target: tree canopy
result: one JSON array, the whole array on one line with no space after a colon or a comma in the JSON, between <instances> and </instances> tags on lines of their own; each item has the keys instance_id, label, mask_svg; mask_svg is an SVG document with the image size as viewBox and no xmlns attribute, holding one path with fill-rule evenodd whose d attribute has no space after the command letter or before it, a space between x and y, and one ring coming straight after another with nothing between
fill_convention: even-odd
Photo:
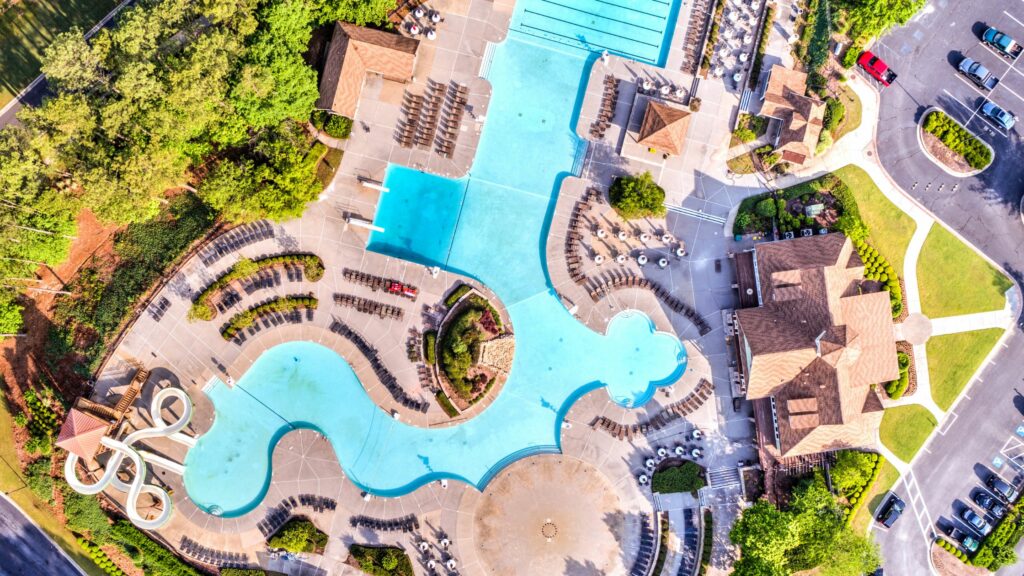
<instances>
[{"instance_id":1,"label":"tree canopy","mask_svg":"<svg viewBox=\"0 0 1024 576\"><path fill-rule=\"evenodd\" d=\"M649 172L645 172L637 176L625 176L617 178L612 184L609 190L610 203L623 218L632 219L663 216L667 212L664 205L665 197L664 189L657 184Z\"/></svg>"},{"instance_id":2,"label":"tree canopy","mask_svg":"<svg viewBox=\"0 0 1024 576\"><path fill-rule=\"evenodd\" d=\"M766 500L762 500L745 510L730 532L730 539L741 548L741 560L733 567L735 576L776 576L816 568L829 576L860 576L876 569L880 563L880 557L876 544L865 537L854 533L845 523L843 512L835 497L828 490L820 473L798 485L787 508L780 510Z\"/></svg>"},{"instance_id":3,"label":"tree canopy","mask_svg":"<svg viewBox=\"0 0 1024 576\"><path fill-rule=\"evenodd\" d=\"M849 27L849 36L854 39L865 39L878 36L892 26L904 24L925 5L925 0L839 0L836 7L843 12Z\"/></svg>"}]
</instances>

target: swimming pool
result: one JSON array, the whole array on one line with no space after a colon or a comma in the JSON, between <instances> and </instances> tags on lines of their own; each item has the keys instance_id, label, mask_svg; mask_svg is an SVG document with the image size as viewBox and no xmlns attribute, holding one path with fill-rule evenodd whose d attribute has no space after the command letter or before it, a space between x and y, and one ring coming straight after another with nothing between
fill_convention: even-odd
<instances>
[{"instance_id":1,"label":"swimming pool","mask_svg":"<svg viewBox=\"0 0 1024 576\"><path fill-rule=\"evenodd\" d=\"M685 351L675 336L656 332L650 319L638 312L621 313L610 322L605 336L589 330L565 310L547 275L545 244L553 207L562 179L577 171L586 144L573 131L588 72L602 49L649 62L663 63L679 0L576 0L570 3L547 0L518 0L507 40L497 47L487 73L493 88L489 112L472 169L466 179L450 180L395 165L389 167L374 223L385 231L371 233L369 250L463 273L482 281L501 298L515 328L516 352L510 374L500 394L486 410L464 424L442 429L420 429L395 421L372 403L346 362L330 350L308 342L285 343L265 352L233 388L217 383L208 391L217 412L214 424L187 455L185 481L190 498L202 508L232 517L246 512L261 501L270 475L269 456L280 436L295 428L313 428L328 437L350 479L366 490L388 497L405 494L426 482L442 477L463 480L482 488L499 469L528 454L559 451L561 421L576 398L603 385L612 399L627 407L647 403L657 387L677 381L687 366Z\"/></svg>"}]
</instances>

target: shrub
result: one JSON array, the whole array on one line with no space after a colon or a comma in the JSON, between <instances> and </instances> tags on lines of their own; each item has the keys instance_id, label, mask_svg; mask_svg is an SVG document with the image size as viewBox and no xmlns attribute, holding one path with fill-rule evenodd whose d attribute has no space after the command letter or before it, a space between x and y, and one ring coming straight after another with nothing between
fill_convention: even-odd
<instances>
[{"instance_id":1,"label":"shrub","mask_svg":"<svg viewBox=\"0 0 1024 576\"><path fill-rule=\"evenodd\" d=\"M309 520L295 518L290 520L269 539L268 547L283 549L293 553L315 552L323 550L327 543L329 536L316 528Z\"/></svg>"},{"instance_id":2,"label":"shrub","mask_svg":"<svg viewBox=\"0 0 1024 576\"><path fill-rule=\"evenodd\" d=\"M757 139L757 135L751 130L747 128L738 128L733 132L733 136L741 142L747 143L753 141Z\"/></svg>"},{"instance_id":3,"label":"shrub","mask_svg":"<svg viewBox=\"0 0 1024 576\"><path fill-rule=\"evenodd\" d=\"M617 178L612 184L609 190L610 203L623 218L632 219L665 216L666 210L664 205L665 197L665 190L655 182L649 171L637 176L626 176Z\"/></svg>"},{"instance_id":4,"label":"shrub","mask_svg":"<svg viewBox=\"0 0 1024 576\"><path fill-rule=\"evenodd\" d=\"M128 521L120 520L111 529L111 539L123 549L148 576L200 576L199 572L181 560L165 547L150 538Z\"/></svg>"},{"instance_id":5,"label":"shrub","mask_svg":"<svg viewBox=\"0 0 1024 576\"><path fill-rule=\"evenodd\" d=\"M775 14L775 6L769 4L766 8L760 37L759 37L749 77L749 87L753 90L757 85L763 64L763 60Z\"/></svg>"},{"instance_id":6,"label":"shrub","mask_svg":"<svg viewBox=\"0 0 1024 576\"><path fill-rule=\"evenodd\" d=\"M695 113L700 111L701 105L702 100L697 97L691 97L689 101L689 107L691 111Z\"/></svg>"},{"instance_id":7,"label":"shrub","mask_svg":"<svg viewBox=\"0 0 1024 576\"><path fill-rule=\"evenodd\" d=\"M121 576L124 574L122 570L114 564L105 551L100 546L89 541L83 538L78 538L77 542L87 553L96 565L107 574L111 576Z\"/></svg>"},{"instance_id":8,"label":"shrub","mask_svg":"<svg viewBox=\"0 0 1024 576\"><path fill-rule=\"evenodd\" d=\"M447 308L452 308L456 302L457 302L466 294L472 290L472 286L465 284L461 284L445 298L444 303Z\"/></svg>"},{"instance_id":9,"label":"shrub","mask_svg":"<svg viewBox=\"0 0 1024 576\"><path fill-rule=\"evenodd\" d=\"M261 272L279 266L300 266L304 269L306 279L315 282L319 281L324 273L323 261L317 256L313 254L287 254L262 258L255 261L243 258L234 264L230 270L218 278L198 295L188 313L189 320L211 320L215 315L215 309L212 302L214 297L231 282L249 279Z\"/></svg>"},{"instance_id":10,"label":"shrub","mask_svg":"<svg viewBox=\"0 0 1024 576\"><path fill-rule=\"evenodd\" d=\"M427 364L432 365L436 364L436 348L437 332L432 330L424 333L424 358Z\"/></svg>"},{"instance_id":11,"label":"shrub","mask_svg":"<svg viewBox=\"0 0 1024 576\"><path fill-rule=\"evenodd\" d=\"M301 309L318 309L318 299L311 296L287 296L277 298L235 315L221 328L221 335L226 340L231 340L241 331L255 323L262 316L273 313L285 313Z\"/></svg>"},{"instance_id":12,"label":"shrub","mask_svg":"<svg viewBox=\"0 0 1024 576\"><path fill-rule=\"evenodd\" d=\"M310 123L318 130L323 130L325 122L329 115L329 113L325 110L314 110L311 114Z\"/></svg>"},{"instance_id":13,"label":"shrub","mask_svg":"<svg viewBox=\"0 0 1024 576\"><path fill-rule=\"evenodd\" d=\"M472 386L466 379L469 370L478 354L479 344L483 336L481 330L477 325L483 315L479 309L470 308L463 311L447 325L441 336L441 351L440 360L442 369L457 393L467 400L472 397Z\"/></svg>"},{"instance_id":14,"label":"shrub","mask_svg":"<svg viewBox=\"0 0 1024 576\"><path fill-rule=\"evenodd\" d=\"M452 403L446 394L442 390L438 390L435 394L435 398L438 402L438 403L449 418L457 417L460 413Z\"/></svg>"},{"instance_id":15,"label":"shrub","mask_svg":"<svg viewBox=\"0 0 1024 576\"><path fill-rule=\"evenodd\" d=\"M703 517L704 520L702 549L699 576L705 576L709 568L713 543L713 518L711 510L705 510Z\"/></svg>"},{"instance_id":16,"label":"shrub","mask_svg":"<svg viewBox=\"0 0 1024 576\"><path fill-rule=\"evenodd\" d=\"M834 136L834 133L841 123L845 115L845 106L838 98L829 98L825 100L826 107L823 120L824 128L823 135L826 131Z\"/></svg>"},{"instance_id":17,"label":"shrub","mask_svg":"<svg viewBox=\"0 0 1024 576\"><path fill-rule=\"evenodd\" d=\"M766 198L757 203L754 209L756 214L765 218L770 218L776 216L778 213L777 206L774 200L770 198Z\"/></svg>"},{"instance_id":18,"label":"shrub","mask_svg":"<svg viewBox=\"0 0 1024 576\"><path fill-rule=\"evenodd\" d=\"M651 483L653 492L664 493L676 493L687 492L694 493L706 485L703 475L703 468L694 462L686 461L680 465L657 471L653 475Z\"/></svg>"},{"instance_id":19,"label":"shrub","mask_svg":"<svg viewBox=\"0 0 1024 576\"><path fill-rule=\"evenodd\" d=\"M412 562L408 555L399 548L384 546L367 546L352 544L349 548L349 552L356 561L362 571L373 576L414 576Z\"/></svg>"},{"instance_id":20,"label":"shrub","mask_svg":"<svg viewBox=\"0 0 1024 576\"><path fill-rule=\"evenodd\" d=\"M45 457L33 461L25 467L24 472L29 489L41 500L48 503L52 503L54 499L53 496L54 480L50 473L51 467L51 458Z\"/></svg>"},{"instance_id":21,"label":"shrub","mask_svg":"<svg viewBox=\"0 0 1024 576\"><path fill-rule=\"evenodd\" d=\"M836 490L849 499L857 497L867 487L878 462L878 454L853 450L843 450L836 453L836 462L831 468L830 472L833 484Z\"/></svg>"},{"instance_id":22,"label":"shrub","mask_svg":"<svg viewBox=\"0 0 1024 576\"><path fill-rule=\"evenodd\" d=\"M353 123L351 119L344 116L336 115L330 115L323 127L324 132L333 137L341 139L346 139L350 136Z\"/></svg>"},{"instance_id":23,"label":"shrub","mask_svg":"<svg viewBox=\"0 0 1024 576\"><path fill-rule=\"evenodd\" d=\"M946 146L955 153L959 155L974 169L982 169L988 166L992 161L991 150L972 134L944 113L936 110L929 113L924 122L923 129L937 138Z\"/></svg>"},{"instance_id":24,"label":"shrub","mask_svg":"<svg viewBox=\"0 0 1024 576\"><path fill-rule=\"evenodd\" d=\"M66 519L65 524L72 532L83 535L94 542L105 543L111 530L110 521L94 496L80 494L72 489L65 483L61 482L60 487L62 493L64 513Z\"/></svg>"},{"instance_id":25,"label":"shrub","mask_svg":"<svg viewBox=\"0 0 1024 576\"><path fill-rule=\"evenodd\" d=\"M830 132L823 130L820 134L818 143L815 149L815 155L821 155L830 148L833 144L833 138Z\"/></svg>"},{"instance_id":26,"label":"shrub","mask_svg":"<svg viewBox=\"0 0 1024 576\"><path fill-rule=\"evenodd\" d=\"M848 47L841 60L841 65L845 68L850 68L856 65L857 60L863 51L864 41L859 38Z\"/></svg>"}]
</instances>

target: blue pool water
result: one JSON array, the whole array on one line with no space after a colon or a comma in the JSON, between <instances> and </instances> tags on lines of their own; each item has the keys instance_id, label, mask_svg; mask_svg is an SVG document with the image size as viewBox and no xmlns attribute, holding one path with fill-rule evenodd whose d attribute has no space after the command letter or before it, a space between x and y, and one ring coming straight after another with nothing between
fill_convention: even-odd
<instances>
[{"instance_id":1,"label":"blue pool water","mask_svg":"<svg viewBox=\"0 0 1024 576\"><path fill-rule=\"evenodd\" d=\"M647 403L657 387L676 381L686 368L685 352L675 336L655 332L650 319L638 312L622 313L611 321L604 336L587 329L565 310L546 275L545 242L560 181L576 170L586 146L572 131L590 68L603 50L648 62L663 63L679 0L518 0L507 40L497 47L487 73L494 92L473 168L465 179L449 180L399 166L389 166L374 223L385 230L371 234L369 249L427 265L438 265L476 278L493 290L506 306L515 331L516 353L508 380L495 401L478 416L462 424L444 429L420 429L395 421L372 403L346 362L332 351L309 342L285 343L265 352L233 388L218 383L208 392L216 411L215 423L186 457L185 483L190 497L206 511L217 507L226 517L246 513L262 499L270 475L269 456L278 438L295 428L313 428L328 437L350 479L371 492L391 496L404 494L429 481L443 477L463 480L482 488L493 474L514 460L530 454L559 450L561 420L577 397L603 385L613 400L627 407Z\"/></svg>"}]
</instances>

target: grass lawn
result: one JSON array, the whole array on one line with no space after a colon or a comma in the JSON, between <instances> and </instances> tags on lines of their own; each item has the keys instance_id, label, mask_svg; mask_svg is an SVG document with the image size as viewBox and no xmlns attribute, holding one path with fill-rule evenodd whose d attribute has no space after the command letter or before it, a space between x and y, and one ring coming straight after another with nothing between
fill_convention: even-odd
<instances>
[{"instance_id":1,"label":"grass lawn","mask_svg":"<svg viewBox=\"0 0 1024 576\"><path fill-rule=\"evenodd\" d=\"M1013 285L1010 280L942 226L935 224L930 230L923 247L918 263L918 282L921 296L923 314L935 318L1003 309L1005 303L1004 293Z\"/></svg>"},{"instance_id":2,"label":"grass lawn","mask_svg":"<svg viewBox=\"0 0 1024 576\"><path fill-rule=\"evenodd\" d=\"M920 448L933 430L937 423L932 414L925 408L919 405L911 404L886 409L880 429L880 438L884 445L903 461L909 462Z\"/></svg>"},{"instance_id":3,"label":"grass lawn","mask_svg":"<svg viewBox=\"0 0 1024 576\"><path fill-rule=\"evenodd\" d=\"M862 106L859 98L853 90L845 83L840 85L840 90L836 97L844 104L845 112L843 120L837 128L833 136L834 141L838 141L842 136L858 128L861 124L862 110Z\"/></svg>"},{"instance_id":4,"label":"grass lawn","mask_svg":"<svg viewBox=\"0 0 1024 576\"><path fill-rule=\"evenodd\" d=\"M891 489L899 477L899 472L892 464L887 461L882 464L880 473L876 481L864 496L863 505L855 512L852 528L856 534L865 534L871 522L878 507L882 504L883 498L887 491Z\"/></svg>"},{"instance_id":5,"label":"grass lawn","mask_svg":"<svg viewBox=\"0 0 1024 576\"><path fill-rule=\"evenodd\" d=\"M117 4L117 0L30 0L19 2L0 15L0 107L6 105L14 96L28 85L40 72L40 57L56 35L78 25L85 32L93 26Z\"/></svg>"},{"instance_id":6,"label":"grass lawn","mask_svg":"<svg viewBox=\"0 0 1024 576\"><path fill-rule=\"evenodd\" d=\"M933 400L944 410L948 410L956 398L1004 332L1001 328L990 329L935 336L929 339L926 344L927 360Z\"/></svg>"},{"instance_id":7,"label":"grass lawn","mask_svg":"<svg viewBox=\"0 0 1024 576\"><path fill-rule=\"evenodd\" d=\"M755 170L753 163L751 153L743 153L727 161L727 165L730 170L737 174L752 174Z\"/></svg>"},{"instance_id":8,"label":"grass lawn","mask_svg":"<svg viewBox=\"0 0 1024 576\"><path fill-rule=\"evenodd\" d=\"M836 171L835 175L848 185L854 192L862 218L871 231L869 242L875 248L891 263L898 274L903 275L904 256L916 226L915 221L908 215L887 199L867 173L856 165L848 165Z\"/></svg>"},{"instance_id":9,"label":"grass lawn","mask_svg":"<svg viewBox=\"0 0 1024 576\"><path fill-rule=\"evenodd\" d=\"M5 402L0 402L0 475L0 488L33 520L68 553L71 558L91 576L103 576L104 572L93 562L77 543L75 538L54 515L50 508L36 497L26 486L20 475L10 467L18 467L18 460L14 445L13 430L13 421Z\"/></svg>"}]
</instances>

